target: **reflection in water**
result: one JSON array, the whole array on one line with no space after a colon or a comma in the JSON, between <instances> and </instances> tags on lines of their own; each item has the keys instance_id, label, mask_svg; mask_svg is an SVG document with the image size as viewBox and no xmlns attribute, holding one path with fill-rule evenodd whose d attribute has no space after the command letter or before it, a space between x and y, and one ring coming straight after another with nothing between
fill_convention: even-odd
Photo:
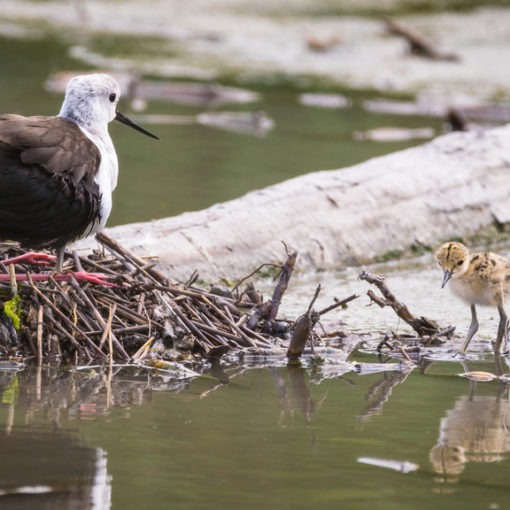
<instances>
[{"instance_id":1,"label":"reflection in water","mask_svg":"<svg viewBox=\"0 0 510 510\"><path fill-rule=\"evenodd\" d=\"M287 372L279 368L273 367L269 369L273 377L279 398L281 399L281 411L278 423L280 427L284 427L283 422L286 415L293 417L296 409L296 404L304 418L306 426L310 427L312 419L317 413L327 396L326 391L317 404L314 401L306 382L306 371L302 366L289 364L287 367ZM289 380L291 392L289 394L286 373ZM292 394L294 401L291 397Z\"/></svg>"},{"instance_id":2,"label":"reflection in water","mask_svg":"<svg viewBox=\"0 0 510 510\"><path fill-rule=\"evenodd\" d=\"M111 478L108 474L106 453L100 448L93 448L80 444L70 432L60 428L60 411L65 408L72 414L74 403L82 402L81 397L94 391L88 382L82 387L76 384L73 375L69 372L49 370L34 367L23 371L0 371L0 388L4 413L3 429L0 433L0 449L3 461L0 465L0 507L5 508L86 508L105 509L111 507ZM29 424L33 421L35 410L43 410L45 418L51 420L55 426L51 428ZM16 409L21 410L22 425L16 417Z\"/></svg>"},{"instance_id":3,"label":"reflection in water","mask_svg":"<svg viewBox=\"0 0 510 510\"><path fill-rule=\"evenodd\" d=\"M457 475L463 472L466 462L493 462L502 461L504 453L510 451L510 403L507 398L504 401L499 391L497 396L465 396L458 399L453 409L447 411L446 416L441 419L437 444L431 449L429 457L435 471L444 476L444 481L451 482L457 481Z\"/></svg>"},{"instance_id":4,"label":"reflection in water","mask_svg":"<svg viewBox=\"0 0 510 510\"><path fill-rule=\"evenodd\" d=\"M385 484L392 477L418 470L421 475L407 479L415 489L444 493L452 488L433 482L439 473L441 481L456 482L468 462L500 462L510 449L507 415L510 409L504 385L486 384L485 389L498 391L497 396L462 396L466 380L420 375L398 370L356 377L356 383L349 387L341 376L314 384L314 367L265 365L252 371L245 365L214 359L197 380L179 379L168 371L132 367L89 367L80 371L31 366L19 371L0 371L0 450L3 455L0 476L0 508L60 508L110 508L112 488L117 507L138 498L137 508L143 506L143 496L136 495L139 488L161 503L153 508L166 508L170 496L193 504L201 490L200 502L217 501L211 508L238 508L216 500L226 487L214 481L214 474L220 472L230 487L233 479L249 487L257 476L263 476L265 485L290 478L285 494L295 494L297 473L323 481L332 471L341 473L357 491L365 491L367 478ZM466 476L464 483L453 486L458 497L467 486L477 491L494 488L483 480L472 481ZM263 466L240 459L239 451L245 451L248 458L262 459ZM456 402L442 419L441 403ZM425 432L439 428L437 445ZM424 469L422 459L429 456L434 471ZM444 366L450 375L457 369L439 362L434 373ZM316 494L330 490L326 479ZM439 387L447 396L440 401L436 393ZM90 445L76 439L87 436ZM309 454L310 462L297 466ZM263 508L255 496L254 508ZM393 407L393 416L387 404L392 398ZM505 488L503 474L497 484ZM494 473L502 466L491 466Z\"/></svg>"},{"instance_id":5,"label":"reflection in water","mask_svg":"<svg viewBox=\"0 0 510 510\"><path fill-rule=\"evenodd\" d=\"M367 404L360 412L357 416L358 420L366 421L370 420L372 416L381 415L385 404L389 399L393 391L394 387L404 382L412 371L410 370L406 371L396 371L383 373L382 378L371 385L365 397Z\"/></svg>"},{"instance_id":6,"label":"reflection in water","mask_svg":"<svg viewBox=\"0 0 510 510\"><path fill-rule=\"evenodd\" d=\"M140 370L136 371L116 369L110 374L106 368L84 371L71 371L47 368L31 367L17 374L18 394L18 405L23 410L25 423L29 423L37 411L42 411L45 418L52 421L56 426L60 427L61 413L65 412L66 420L81 419L93 419L98 416L108 414L108 407L127 407L140 404L151 397L150 386L146 371ZM144 372L142 377L138 372Z\"/></svg>"},{"instance_id":7,"label":"reflection in water","mask_svg":"<svg viewBox=\"0 0 510 510\"><path fill-rule=\"evenodd\" d=\"M14 427L8 432L0 432L0 449L3 461L0 465L0 508L24 508L53 509L57 508L106 509L111 507L111 478L107 472L106 453L99 448L92 448L80 445L69 433L58 429Z\"/></svg>"}]
</instances>

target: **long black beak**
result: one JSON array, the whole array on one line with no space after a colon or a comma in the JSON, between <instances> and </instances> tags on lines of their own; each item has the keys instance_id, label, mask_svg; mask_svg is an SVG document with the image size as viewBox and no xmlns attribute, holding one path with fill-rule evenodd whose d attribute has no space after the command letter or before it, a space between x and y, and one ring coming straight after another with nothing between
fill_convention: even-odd
<instances>
[{"instance_id":1,"label":"long black beak","mask_svg":"<svg viewBox=\"0 0 510 510\"><path fill-rule=\"evenodd\" d=\"M155 139L159 140L159 137L151 133L133 122L127 117L121 113L117 111L116 113L116 117L114 119L146 135Z\"/></svg>"},{"instance_id":2,"label":"long black beak","mask_svg":"<svg viewBox=\"0 0 510 510\"><path fill-rule=\"evenodd\" d=\"M446 284L450 279L452 276L452 272L447 270L444 271L444 276L441 288L444 288Z\"/></svg>"}]
</instances>

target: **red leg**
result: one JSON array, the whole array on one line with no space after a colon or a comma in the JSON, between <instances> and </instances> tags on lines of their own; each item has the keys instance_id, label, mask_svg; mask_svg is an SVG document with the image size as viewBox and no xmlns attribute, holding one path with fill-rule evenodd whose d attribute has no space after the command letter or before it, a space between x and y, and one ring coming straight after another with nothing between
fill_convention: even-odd
<instances>
[{"instance_id":1,"label":"red leg","mask_svg":"<svg viewBox=\"0 0 510 510\"><path fill-rule=\"evenodd\" d=\"M22 255L1 261L5 265L21 263L24 264L29 264L43 266L48 266L53 264L56 259L56 256L43 253L28 252Z\"/></svg>"},{"instance_id":2,"label":"red leg","mask_svg":"<svg viewBox=\"0 0 510 510\"><path fill-rule=\"evenodd\" d=\"M31 275L32 281L48 281L51 275L57 281L70 281L71 277L73 277L78 281L86 281L101 285L117 287L120 286L105 279L111 276L103 273L72 272L68 273L35 273ZM27 277L26 274L16 274L16 281L27 281ZM10 281L10 276L6 274L0 274L0 281Z\"/></svg>"}]
</instances>

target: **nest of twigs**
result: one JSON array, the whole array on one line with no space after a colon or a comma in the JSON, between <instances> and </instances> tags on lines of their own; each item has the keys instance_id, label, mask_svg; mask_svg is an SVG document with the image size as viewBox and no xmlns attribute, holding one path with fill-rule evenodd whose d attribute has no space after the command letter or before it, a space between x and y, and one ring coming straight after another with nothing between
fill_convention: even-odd
<instances>
[{"instance_id":1,"label":"nest of twigs","mask_svg":"<svg viewBox=\"0 0 510 510\"><path fill-rule=\"evenodd\" d=\"M106 286L79 280L70 271L63 282L61 276L50 274L45 281L39 281L40 275L50 270L17 263L15 273L23 275L24 282L9 280L6 275L0 285L0 337L0 356L35 356L41 359L55 358L66 359L74 363L119 360L125 362L142 360L156 345L165 357L180 360L247 348L266 349L291 338L292 322L277 320L278 308L293 269L298 252L288 253L287 261L280 267L280 273L272 298L265 301L252 285L246 285L244 291L213 288L208 291L195 285L196 275L184 284L173 281L154 269L154 265L129 253L106 235L100 234L96 237L103 249L83 256L66 254L64 269L102 274L105 281L115 285ZM0 261L20 255L24 252L15 246L3 246ZM8 275L8 268L0 263L0 272Z\"/></svg>"},{"instance_id":2,"label":"nest of twigs","mask_svg":"<svg viewBox=\"0 0 510 510\"><path fill-rule=\"evenodd\" d=\"M35 275L42 272L33 266L17 265L17 273L27 273L26 281L17 283L17 297L13 296L12 285L8 282L0 282L0 300L12 306L4 308L0 323L0 354L20 355L53 356L68 358L74 361L112 358L127 361L141 357L157 340L183 354L206 353L216 347L226 346L234 348L267 346L271 344L271 336L261 332L258 327L247 328L248 312L258 304L251 301L249 295L237 300L232 297L216 295L189 284L181 284L171 281L142 260L129 253L102 233L98 238L104 249L84 256L67 257L65 261L73 264L73 270L105 274L107 281L116 286L105 286L83 281L79 282L70 274L69 281L63 282L50 275L47 281L36 281ZM2 260L23 253L19 248L10 247L1 255Z\"/></svg>"}]
</instances>

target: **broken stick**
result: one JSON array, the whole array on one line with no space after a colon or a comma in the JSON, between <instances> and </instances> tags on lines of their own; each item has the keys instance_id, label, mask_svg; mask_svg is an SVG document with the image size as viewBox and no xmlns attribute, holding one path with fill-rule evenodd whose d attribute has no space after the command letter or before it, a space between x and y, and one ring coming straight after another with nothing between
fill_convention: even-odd
<instances>
[{"instance_id":1,"label":"broken stick","mask_svg":"<svg viewBox=\"0 0 510 510\"><path fill-rule=\"evenodd\" d=\"M450 53L443 52L435 48L432 43L425 39L422 34L402 23L397 21L387 16L384 20L389 31L394 34L404 37L409 44L410 52L415 55L435 60L454 61L460 60L459 59L458 55Z\"/></svg>"},{"instance_id":2,"label":"broken stick","mask_svg":"<svg viewBox=\"0 0 510 510\"><path fill-rule=\"evenodd\" d=\"M400 302L389 289L386 284L383 276L373 274L367 271L362 271L358 278L376 286L384 297L385 301L379 298L373 299L374 294L369 290L367 293L372 300L382 307L386 305L391 307L397 315L414 329L419 336L438 336L440 332L450 330L442 328L434 321L425 317L417 317L412 314L404 303Z\"/></svg>"}]
</instances>

